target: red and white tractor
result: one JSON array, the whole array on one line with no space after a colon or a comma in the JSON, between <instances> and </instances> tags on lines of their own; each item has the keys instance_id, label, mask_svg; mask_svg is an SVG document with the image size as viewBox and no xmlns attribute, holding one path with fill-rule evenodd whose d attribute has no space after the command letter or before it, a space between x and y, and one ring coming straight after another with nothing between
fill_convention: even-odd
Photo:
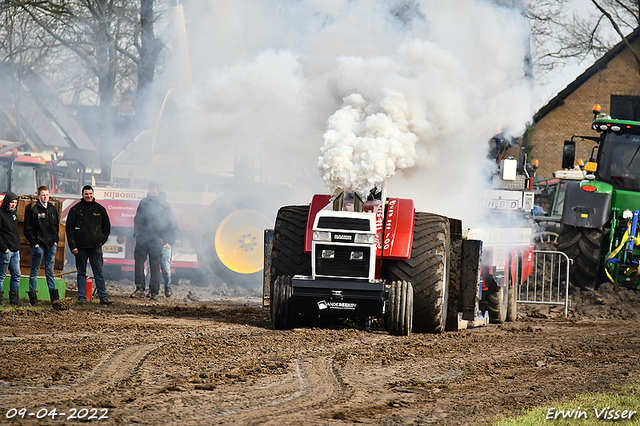
<instances>
[{"instance_id":1,"label":"red and white tractor","mask_svg":"<svg viewBox=\"0 0 640 426\"><path fill-rule=\"evenodd\" d=\"M310 205L286 206L279 209L274 229L265 231L265 276L263 290L263 305L270 307L274 329L291 329L307 318L328 317L357 318L369 325L372 318L384 318L388 333L395 335L409 335L411 331L439 333L446 329L486 324L487 318L477 317L480 286L481 242L463 238L461 221L430 213L415 212L413 200L386 197L385 191L374 192L365 200L355 193L343 192L335 196L315 195Z\"/></svg>"}]
</instances>

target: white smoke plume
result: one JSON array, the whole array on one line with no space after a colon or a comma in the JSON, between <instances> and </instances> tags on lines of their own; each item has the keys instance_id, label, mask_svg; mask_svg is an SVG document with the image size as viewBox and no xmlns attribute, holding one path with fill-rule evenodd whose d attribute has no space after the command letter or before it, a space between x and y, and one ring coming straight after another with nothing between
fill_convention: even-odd
<instances>
[{"instance_id":1,"label":"white smoke plume","mask_svg":"<svg viewBox=\"0 0 640 426\"><path fill-rule=\"evenodd\" d=\"M511 137L521 134L532 114L531 87L524 75L528 41L528 25L516 0L264 0L218 0L214 2L185 3L193 77L185 120L169 125L168 129L180 129L180 149L198 159L198 171L212 173L234 174L234 154L255 156L264 181L279 183L291 189L277 192L278 204L308 203L314 193L347 188L363 193L387 177L390 196L414 199L417 209L469 220L480 210L491 164L487 159L488 140L501 130ZM193 182L192 174L186 173L186 181ZM166 175L167 166L158 172Z\"/></svg>"},{"instance_id":2,"label":"white smoke plume","mask_svg":"<svg viewBox=\"0 0 640 426\"><path fill-rule=\"evenodd\" d=\"M379 55L343 55L337 58L338 68L334 89L344 97L342 106L327 121L318 163L320 174L330 191L353 190L363 195L388 177L392 195L414 199L421 209L457 217L479 219L482 210L483 190L489 187L487 180L492 167L487 157L487 140L500 131L516 136L521 135L532 112L530 82L525 79L525 61L527 50L527 26L519 8L496 7L493 1L468 0L457 2L420 1L412 3L420 19L414 18L412 29L396 40L395 50ZM394 177L401 170L402 176Z\"/></svg>"},{"instance_id":3,"label":"white smoke plume","mask_svg":"<svg viewBox=\"0 0 640 426\"><path fill-rule=\"evenodd\" d=\"M376 185L380 183L386 178L394 175L397 169L403 169L414 165L416 154L415 145L419 137L413 132L422 123L416 123L415 113L408 105L404 95L400 92L389 90L387 94L376 103L367 103L361 95L355 94L345 98L343 107L328 119L327 130L323 136L324 142L318 164L324 181L332 192L342 189L353 191L365 196Z\"/></svg>"}]
</instances>

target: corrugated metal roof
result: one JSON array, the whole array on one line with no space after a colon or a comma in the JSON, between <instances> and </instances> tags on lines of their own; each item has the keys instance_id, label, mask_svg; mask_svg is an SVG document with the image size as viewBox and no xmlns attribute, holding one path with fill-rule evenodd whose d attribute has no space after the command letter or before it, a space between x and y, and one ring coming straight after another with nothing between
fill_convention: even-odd
<instances>
[{"instance_id":1,"label":"corrugated metal roof","mask_svg":"<svg viewBox=\"0 0 640 426\"><path fill-rule=\"evenodd\" d=\"M84 131L73 115L60 100L53 90L35 75L25 77L19 82L14 79L9 67L0 67L0 78L17 83L10 88L5 86L10 93L5 93L0 102L0 110L4 119L10 122L11 127L19 130L17 133L26 137L31 148L42 151L52 150L57 147L68 158L73 158L81 161L88 167L100 167L99 152L96 145Z\"/></svg>"}]
</instances>

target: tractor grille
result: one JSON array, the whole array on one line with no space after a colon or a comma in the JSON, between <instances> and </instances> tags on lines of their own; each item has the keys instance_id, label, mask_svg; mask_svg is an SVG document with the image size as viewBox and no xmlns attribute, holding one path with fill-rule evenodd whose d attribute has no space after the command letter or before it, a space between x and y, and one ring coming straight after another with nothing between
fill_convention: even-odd
<instances>
[{"instance_id":1,"label":"tractor grille","mask_svg":"<svg viewBox=\"0 0 640 426\"><path fill-rule=\"evenodd\" d=\"M315 246L316 275L323 276L366 278L369 276L370 252L370 247L366 246L357 246L327 245L319 244ZM336 256L331 259L322 259L322 250L333 250ZM358 251L363 253L363 260L350 260L351 252Z\"/></svg>"},{"instance_id":2,"label":"tractor grille","mask_svg":"<svg viewBox=\"0 0 640 426\"><path fill-rule=\"evenodd\" d=\"M369 220L365 219L352 218L338 217L320 217L318 221L318 228L327 229L339 229L359 231L370 231L370 224Z\"/></svg>"}]
</instances>

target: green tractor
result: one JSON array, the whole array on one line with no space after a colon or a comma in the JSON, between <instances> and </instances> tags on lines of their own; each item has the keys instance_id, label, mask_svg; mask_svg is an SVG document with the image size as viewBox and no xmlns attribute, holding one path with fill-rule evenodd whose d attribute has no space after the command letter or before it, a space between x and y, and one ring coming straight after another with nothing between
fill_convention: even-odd
<instances>
[{"instance_id":1,"label":"green tractor","mask_svg":"<svg viewBox=\"0 0 640 426\"><path fill-rule=\"evenodd\" d=\"M600 134L594 137L584 136L580 138L597 142L592 152L592 157L585 166L586 180L567 183L558 248L574 260L570 270L571 283L585 290L595 289L599 283L610 281L618 285L640 290L640 246L639 225L640 207L640 122L614 119L600 112L600 105L595 105L592 129ZM597 148L595 159L593 154Z\"/></svg>"}]
</instances>

